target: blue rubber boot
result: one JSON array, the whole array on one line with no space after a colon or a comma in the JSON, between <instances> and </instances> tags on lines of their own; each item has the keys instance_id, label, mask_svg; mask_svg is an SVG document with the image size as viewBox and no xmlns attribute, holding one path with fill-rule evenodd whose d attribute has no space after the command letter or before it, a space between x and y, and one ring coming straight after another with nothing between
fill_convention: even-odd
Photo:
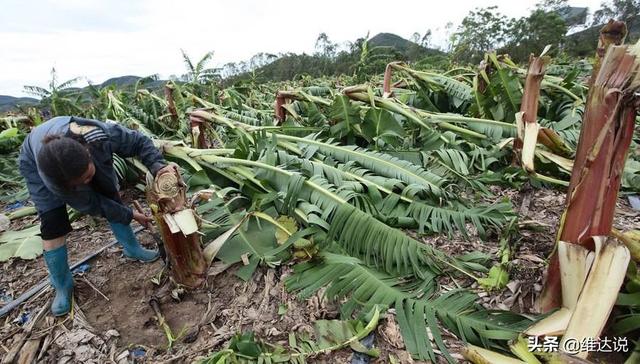
<instances>
[{"instance_id":1,"label":"blue rubber boot","mask_svg":"<svg viewBox=\"0 0 640 364\"><path fill-rule=\"evenodd\" d=\"M124 255L129 258L143 262L151 262L156 260L159 256L158 250L152 250L143 248L137 240L131 226L127 224L115 223L109 222L112 231L116 239L123 247Z\"/></svg>"},{"instance_id":2,"label":"blue rubber boot","mask_svg":"<svg viewBox=\"0 0 640 364\"><path fill-rule=\"evenodd\" d=\"M50 281L55 290L55 296L51 305L51 311L56 316L61 316L67 314L71 308L71 301L73 289L73 279L72 274L69 268L67 250L66 244L52 250L44 251L43 255L49 272Z\"/></svg>"}]
</instances>

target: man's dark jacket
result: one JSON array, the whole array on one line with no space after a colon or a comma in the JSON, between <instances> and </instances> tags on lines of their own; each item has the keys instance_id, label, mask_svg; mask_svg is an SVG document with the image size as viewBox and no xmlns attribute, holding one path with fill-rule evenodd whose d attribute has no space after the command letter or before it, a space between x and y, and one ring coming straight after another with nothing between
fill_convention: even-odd
<instances>
[{"instance_id":1,"label":"man's dark jacket","mask_svg":"<svg viewBox=\"0 0 640 364\"><path fill-rule=\"evenodd\" d=\"M161 154L150 139L139 132L131 130L114 123L108 123L76 117L63 116L53 118L33 129L24 141L20 151L19 162L20 171L26 180L28 190L40 216L49 211L62 207L66 204L83 213L95 216L102 216L111 222L129 224L132 219L132 210L119 200L117 176L113 167L113 153L123 158L138 157L154 176L166 163ZM81 185L72 189L68 189L55 183L38 169L37 157L42 145L43 138L51 134L68 136L85 143L89 150L96 168L96 173L90 185Z\"/></svg>"}]
</instances>

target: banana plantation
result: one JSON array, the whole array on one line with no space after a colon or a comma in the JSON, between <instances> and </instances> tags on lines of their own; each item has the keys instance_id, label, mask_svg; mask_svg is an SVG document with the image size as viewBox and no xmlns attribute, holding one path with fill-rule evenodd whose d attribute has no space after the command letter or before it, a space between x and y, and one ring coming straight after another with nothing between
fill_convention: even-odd
<instances>
[{"instance_id":1,"label":"banana plantation","mask_svg":"<svg viewBox=\"0 0 640 364\"><path fill-rule=\"evenodd\" d=\"M582 63L560 64L544 54L532 56L528 64L516 64L505 54L487 54L478 66L433 70L397 62L388 63L385 73L359 84L357 75L263 83L248 80L231 85L196 77L188 82L169 81L160 89L150 89L143 78L129 89L91 87L86 93L51 93L40 108L27 108L2 118L0 140L2 207L0 246L3 327L0 333L4 362L45 362L350 363L640 363L640 274L640 133L640 45L623 45L624 37L602 32L598 54ZM154 213L156 230L136 233L146 245L163 244L163 261L137 269L121 260L102 221L72 212L76 252L71 254L77 289L71 316L55 319L46 312L52 295L41 260L42 241L35 212L17 166L18 147L32 128L57 115L72 115L121 125L147 135L180 173L154 178L139 160L114 155L114 166L123 187L124 202L139 201ZM612 350L597 350L608 339Z\"/></svg>"}]
</instances>

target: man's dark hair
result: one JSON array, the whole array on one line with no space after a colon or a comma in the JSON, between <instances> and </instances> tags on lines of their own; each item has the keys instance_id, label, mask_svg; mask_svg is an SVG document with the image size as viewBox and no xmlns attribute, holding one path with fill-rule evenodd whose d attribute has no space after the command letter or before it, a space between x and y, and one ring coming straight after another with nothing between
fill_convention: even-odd
<instances>
[{"instance_id":1,"label":"man's dark hair","mask_svg":"<svg viewBox=\"0 0 640 364\"><path fill-rule=\"evenodd\" d=\"M56 134L52 135L47 135L42 141L43 145L37 156L38 167L46 176L50 178L57 184L69 188L69 182L82 176L87 170L92 160L88 149L78 141L72 138L61 135Z\"/></svg>"}]
</instances>

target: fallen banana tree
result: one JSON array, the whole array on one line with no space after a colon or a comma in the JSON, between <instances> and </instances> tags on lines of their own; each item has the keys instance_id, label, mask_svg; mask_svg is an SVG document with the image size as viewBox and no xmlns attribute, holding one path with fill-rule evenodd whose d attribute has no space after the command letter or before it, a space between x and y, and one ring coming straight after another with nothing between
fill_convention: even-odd
<instances>
[{"instance_id":1,"label":"fallen banana tree","mask_svg":"<svg viewBox=\"0 0 640 364\"><path fill-rule=\"evenodd\" d=\"M534 153L540 128L537 122L538 106L540 94L540 87L545 71L546 66L550 60L549 56L545 58L544 53L539 57L530 57L530 64L525 83L525 89L523 95L523 99L520 110L516 117L517 135L514 141L513 146L515 161L520 162L527 172L532 173L535 171L534 164Z\"/></svg>"},{"instance_id":2,"label":"fallen banana tree","mask_svg":"<svg viewBox=\"0 0 640 364\"><path fill-rule=\"evenodd\" d=\"M290 333L288 340L289 348L287 349L279 345L274 347L270 344L265 344L255 339L253 333L237 334L229 343L225 349L218 351L199 361L198 364L211 364L243 362L248 364L261 363L290 363L294 364L305 363L307 359L311 359L323 355L327 355L338 349L350 346L354 351L361 352L373 357L379 356L379 350L374 348L370 349L364 346L360 341L376 329L380 316L379 308L375 307L369 315L370 319L366 323L359 320L342 321L338 320L319 320L314 322L314 334L317 339L313 340L306 335L298 337L295 333Z\"/></svg>"},{"instance_id":3,"label":"fallen banana tree","mask_svg":"<svg viewBox=\"0 0 640 364\"><path fill-rule=\"evenodd\" d=\"M244 185L255 184L263 193L273 194L280 212L294 217L306 227L296 234L306 234L306 244L296 244L306 249L301 258L308 261L300 264L287 282L288 289L298 292L304 298L325 286L329 287L326 294L331 299L349 298L348 315L357 309L369 309L378 303L396 308L400 326L408 348L416 357L435 360L434 345L443 353L447 352L438 325L438 321L467 341L483 344L495 341L480 334L487 330L496 331L495 344L506 338L512 338L530 323L528 319L509 312L488 312L475 305L476 296L464 290L457 290L438 296L434 278L446 272L470 274L464 261L448 256L436 248L423 244L378 220L368 212L352 205L354 192L337 188L318 175L306 176L298 171L283 168L277 160L272 158L278 155L267 149L262 160L250 160L220 156L219 151L193 149L173 144L162 148L168 158L184 162L185 167L197 165L209 171L223 170ZM242 229L236 225L220 236L220 241L231 239L234 233L242 234ZM427 326L434 337L435 345L426 336ZM285 253L286 244L272 249ZM218 243L214 241L214 247L204 249L218 251ZM255 249L249 258L252 262L257 257ZM269 259L266 264L277 264L278 259ZM453 363L453 357L444 354ZM286 230L287 235L295 230Z\"/></svg>"},{"instance_id":4,"label":"fallen banana tree","mask_svg":"<svg viewBox=\"0 0 640 364\"><path fill-rule=\"evenodd\" d=\"M561 137L552 129L540 126L537 120L541 86L547 65L550 61L549 57L544 55L548 48L539 57L531 56L530 63L525 82L520 111L515 116L515 122L517 131L516 136L513 140L508 139L502 144L511 142L514 154L513 163L520 166L533 178L560 185L568 185L565 181L543 175L536 171L534 163L535 157L544 158L562 167L567 163L561 163L566 159L554 153L569 154L569 149ZM537 148L538 142L550 150Z\"/></svg>"},{"instance_id":5,"label":"fallen banana tree","mask_svg":"<svg viewBox=\"0 0 640 364\"><path fill-rule=\"evenodd\" d=\"M343 89L344 94L350 98L355 100L373 104L378 107L404 116L409 120L427 131L431 131L435 128L454 132L464 137L480 139L481 140L494 138L498 139L515 134L515 125L494 120L470 117L454 114L429 112L409 107L392 99L387 99L373 95L365 86L354 86Z\"/></svg>"},{"instance_id":6,"label":"fallen banana tree","mask_svg":"<svg viewBox=\"0 0 640 364\"><path fill-rule=\"evenodd\" d=\"M266 137L277 141L278 151L272 151L274 159L272 163L290 167L294 170L306 171L309 176L321 175L335 185L359 195L368 190L368 197L378 211L378 217L386 217L385 221L400 227L418 227L419 231L445 232L450 234L457 230L466 236L466 223L472 223L482 238L486 237L487 228L501 229L513 215L509 204L505 202L488 205L477 204L471 207L464 201L445 191L461 176L455 173L439 158L434 158L427 169L407 161L382 153L370 151L362 148L316 140L311 137L303 138L287 135L266 133ZM214 113L200 111L192 113L206 120L223 125L239 133L242 137L253 140L259 137L249 133L256 128L251 126L235 122ZM205 154L195 150L175 148L169 151L179 156ZM464 154L451 150L441 154L451 159L463 159ZM451 200L450 204L443 204L447 200ZM220 154L207 151L206 154Z\"/></svg>"}]
</instances>

